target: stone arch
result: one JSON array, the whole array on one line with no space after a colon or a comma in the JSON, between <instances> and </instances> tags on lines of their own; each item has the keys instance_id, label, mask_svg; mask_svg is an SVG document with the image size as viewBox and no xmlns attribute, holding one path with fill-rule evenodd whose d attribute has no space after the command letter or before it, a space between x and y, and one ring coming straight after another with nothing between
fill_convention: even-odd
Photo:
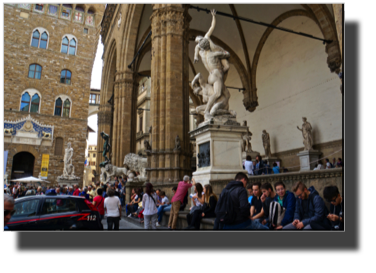
<instances>
[{"instance_id":1,"label":"stone arch","mask_svg":"<svg viewBox=\"0 0 376 273\"><path fill-rule=\"evenodd\" d=\"M12 159L17 153L22 152L28 152L32 154L35 158L36 159L40 158L39 157L39 153L35 148L30 145L25 144L21 144L17 145L12 149L13 151Z\"/></svg>"},{"instance_id":2,"label":"stone arch","mask_svg":"<svg viewBox=\"0 0 376 273\"><path fill-rule=\"evenodd\" d=\"M327 63L329 67L331 72L339 73L341 67L342 61L339 43L334 19L329 10L326 4L308 4L307 7L312 11L321 30L325 39L328 40L332 40L332 42L326 44L325 48L327 55L328 53Z\"/></svg>"},{"instance_id":3,"label":"stone arch","mask_svg":"<svg viewBox=\"0 0 376 273\"><path fill-rule=\"evenodd\" d=\"M229 62L234 66L238 73L242 83L243 88L245 88L244 92L243 90L244 98L243 102L247 110L250 111L251 104L247 103L249 100L246 96L250 94L249 90L251 90L251 86L250 77L249 77L246 69L241 60L238 56L228 45L218 38L212 35L211 38L214 43L228 51L230 54ZM194 36L195 37L200 35L201 36L205 36L206 33L203 31L192 29L189 30L189 35L190 37Z\"/></svg>"},{"instance_id":4,"label":"stone arch","mask_svg":"<svg viewBox=\"0 0 376 273\"><path fill-rule=\"evenodd\" d=\"M257 98L256 72L257 72L258 63L261 52L266 41L274 29L275 28L269 27L265 30L265 31L260 39L255 51L254 57L252 62L251 73L251 79L252 87L251 92L255 94L251 94ZM303 10L292 10L287 12L286 12L277 17L271 24L276 26L278 25L285 20L292 17L297 16L305 16L313 20L317 23L316 19L307 11Z\"/></svg>"},{"instance_id":5,"label":"stone arch","mask_svg":"<svg viewBox=\"0 0 376 273\"><path fill-rule=\"evenodd\" d=\"M91 116L95 115L99 113L99 109L97 107L97 109L91 112L90 113L90 109L89 111L88 118Z\"/></svg>"},{"instance_id":6,"label":"stone arch","mask_svg":"<svg viewBox=\"0 0 376 273\"><path fill-rule=\"evenodd\" d=\"M117 44L115 39L114 38L110 45L109 49L106 55L104 67L103 67L102 86L101 90L103 90L103 92L101 92L101 100L100 104L106 104L113 94L113 88L115 81L115 74L117 71L118 62L117 61Z\"/></svg>"},{"instance_id":7,"label":"stone arch","mask_svg":"<svg viewBox=\"0 0 376 273\"><path fill-rule=\"evenodd\" d=\"M141 21L142 13L145 4L128 4L127 14L124 14L123 19L124 17L125 22L123 23L125 26L123 30L122 39L123 43L120 52L120 57L122 62L120 65L121 71L129 71L128 65L130 64L133 59L137 49L137 35L139 30L139 26Z\"/></svg>"}]
</instances>

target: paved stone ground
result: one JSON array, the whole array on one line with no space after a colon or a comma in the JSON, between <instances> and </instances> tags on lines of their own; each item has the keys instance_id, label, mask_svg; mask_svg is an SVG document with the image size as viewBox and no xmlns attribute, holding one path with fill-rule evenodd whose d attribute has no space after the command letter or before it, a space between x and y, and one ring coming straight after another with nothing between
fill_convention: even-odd
<instances>
[{"instance_id":1,"label":"paved stone ground","mask_svg":"<svg viewBox=\"0 0 376 273\"><path fill-rule=\"evenodd\" d=\"M122 217L119 223L119 229L122 230L142 229L144 229L141 226L136 224L129 221L128 221ZM102 221L103 226L104 230L107 230L107 221L106 216Z\"/></svg>"}]
</instances>

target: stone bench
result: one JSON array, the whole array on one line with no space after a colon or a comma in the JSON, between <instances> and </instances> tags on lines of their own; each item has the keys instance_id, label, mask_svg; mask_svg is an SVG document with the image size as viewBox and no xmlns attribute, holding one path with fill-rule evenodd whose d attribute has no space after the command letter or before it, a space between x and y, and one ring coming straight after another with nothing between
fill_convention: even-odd
<instances>
[{"instance_id":1,"label":"stone bench","mask_svg":"<svg viewBox=\"0 0 376 273\"><path fill-rule=\"evenodd\" d=\"M179 211L177 222L176 229L183 229L187 227L188 226L186 218L186 215L190 212L188 211ZM215 218L205 218L201 219L200 229L208 229L213 230ZM164 212L164 216L163 216L161 225L167 227L170 215L170 211L166 211L168 212Z\"/></svg>"}]
</instances>

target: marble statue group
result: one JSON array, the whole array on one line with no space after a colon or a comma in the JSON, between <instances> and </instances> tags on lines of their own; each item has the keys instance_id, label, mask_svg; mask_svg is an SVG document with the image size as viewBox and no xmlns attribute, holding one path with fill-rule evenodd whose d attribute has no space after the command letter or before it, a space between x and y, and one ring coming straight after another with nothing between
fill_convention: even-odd
<instances>
[{"instance_id":1,"label":"marble statue group","mask_svg":"<svg viewBox=\"0 0 376 273\"><path fill-rule=\"evenodd\" d=\"M199 72L194 78L191 84L195 95L200 95L205 105L198 106L192 113L204 116L204 120L207 121L216 116L221 116L236 117L236 112L229 110L229 104L230 94L224 83L230 66L228 60L230 54L222 48L214 44L210 37L215 28L216 22L215 16L217 11L213 10L211 11L212 17L212 23L210 28L204 37L198 35L195 40L197 44L195 50L194 63L199 62L199 55L202 62L209 73L208 81Z\"/></svg>"}]
</instances>

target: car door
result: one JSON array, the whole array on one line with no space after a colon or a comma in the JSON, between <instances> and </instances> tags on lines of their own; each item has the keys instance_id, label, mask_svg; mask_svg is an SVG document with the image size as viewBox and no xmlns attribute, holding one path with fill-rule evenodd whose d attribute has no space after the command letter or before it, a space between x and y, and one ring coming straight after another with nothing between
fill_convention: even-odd
<instances>
[{"instance_id":1,"label":"car door","mask_svg":"<svg viewBox=\"0 0 376 273\"><path fill-rule=\"evenodd\" d=\"M40 199L32 199L20 200L20 201L16 201L14 208L15 212L11 218L7 225L10 230L33 230L38 229L38 225L39 217L38 213L40 205Z\"/></svg>"},{"instance_id":2,"label":"car door","mask_svg":"<svg viewBox=\"0 0 376 273\"><path fill-rule=\"evenodd\" d=\"M46 197L43 203L40 216L39 225L41 229L50 230L69 230L74 228L75 218L79 213L76 203L70 198Z\"/></svg>"}]
</instances>

